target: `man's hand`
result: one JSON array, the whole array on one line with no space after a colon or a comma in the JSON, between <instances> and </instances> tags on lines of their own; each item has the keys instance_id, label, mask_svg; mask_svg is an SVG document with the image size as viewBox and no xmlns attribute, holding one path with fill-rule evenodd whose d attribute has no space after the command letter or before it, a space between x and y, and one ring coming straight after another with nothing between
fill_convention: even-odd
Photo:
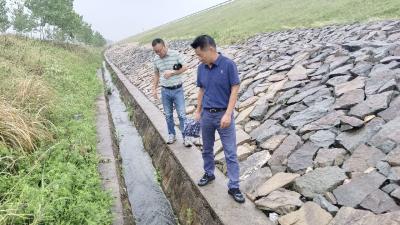
<instances>
[{"instance_id":1,"label":"man's hand","mask_svg":"<svg viewBox=\"0 0 400 225\"><path fill-rule=\"evenodd\" d=\"M152 93L153 97L157 100L160 99L158 97L158 93L156 88L153 88Z\"/></svg>"},{"instance_id":2,"label":"man's hand","mask_svg":"<svg viewBox=\"0 0 400 225\"><path fill-rule=\"evenodd\" d=\"M165 79L168 79L176 73L172 70L167 70L163 72L163 75Z\"/></svg>"},{"instance_id":3,"label":"man's hand","mask_svg":"<svg viewBox=\"0 0 400 225\"><path fill-rule=\"evenodd\" d=\"M231 116L230 114L226 114L226 112L222 118L221 117L220 126L222 128L226 128L230 126L231 122Z\"/></svg>"}]
</instances>

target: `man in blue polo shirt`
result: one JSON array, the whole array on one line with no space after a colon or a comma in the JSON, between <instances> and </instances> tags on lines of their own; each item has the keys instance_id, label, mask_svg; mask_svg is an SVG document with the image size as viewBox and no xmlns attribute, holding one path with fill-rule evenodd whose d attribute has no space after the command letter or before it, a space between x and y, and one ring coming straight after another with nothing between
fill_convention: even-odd
<instances>
[{"instance_id":1,"label":"man in blue polo shirt","mask_svg":"<svg viewBox=\"0 0 400 225\"><path fill-rule=\"evenodd\" d=\"M215 179L214 173L215 167L213 150L215 139L215 132L218 131L223 146L227 168L227 174L229 179L228 186L228 192L236 202L243 203L245 199L239 188L239 166L237 157L236 136L233 112L237 99L240 81L237 70L236 64L231 60L217 52L215 42L213 38L207 35L201 35L196 38L191 45L194 49L196 54L202 63L198 66L197 85L199 88L197 109L195 113L195 119L200 121L202 131L203 147L202 155L204 163L204 175L200 180L198 186L205 186Z\"/></svg>"}]
</instances>

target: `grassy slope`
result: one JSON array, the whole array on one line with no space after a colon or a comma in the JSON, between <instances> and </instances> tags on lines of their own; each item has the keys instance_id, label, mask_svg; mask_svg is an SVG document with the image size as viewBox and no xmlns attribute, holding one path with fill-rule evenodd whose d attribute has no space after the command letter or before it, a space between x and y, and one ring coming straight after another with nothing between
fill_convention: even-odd
<instances>
[{"instance_id":1,"label":"grassy slope","mask_svg":"<svg viewBox=\"0 0 400 225\"><path fill-rule=\"evenodd\" d=\"M374 20L392 18L400 18L400 0L236 0L231 3L213 10L189 17L181 21L175 22L155 28L127 39L126 41L148 42L155 37L161 37L171 39L193 38L195 36L204 33L212 35L219 41L226 44L236 42L257 33L271 31L304 27L317 27L330 24L337 24L354 22L359 21Z\"/></svg>"},{"instance_id":2,"label":"grassy slope","mask_svg":"<svg viewBox=\"0 0 400 225\"><path fill-rule=\"evenodd\" d=\"M111 197L101 189L100 179L97 170L98 159L96 153L95 106L95 99L101 90L101 84L95 75L102 61L100 49L86 49L74 46L64 46L21 38L0 36L0 91L0 98L12 101L13 96L18 90L11 88L16 81L23 79L42 79L42 88L51 90L51 103L47 107L45 117L55 125L48 128L53 135L53 139L41 140L36 151L27 154L23 149L12 148L0 143L0 224L111 224L111 215L109 211L111 203Z\"/></svg>"}]
</instances>

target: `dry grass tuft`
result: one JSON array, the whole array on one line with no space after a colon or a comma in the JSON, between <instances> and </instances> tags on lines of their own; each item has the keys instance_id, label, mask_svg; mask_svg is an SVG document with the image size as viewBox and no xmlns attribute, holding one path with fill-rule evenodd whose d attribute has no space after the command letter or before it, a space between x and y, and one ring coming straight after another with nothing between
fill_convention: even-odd
<instances>
[{"instance_id":1,"label":"dry grass tuft","mask_svg":"<svg viewBox=\"0 0 400 225\"><path fill-rule=\"evenodd\" d=\"M10 104L3 100L0 100L0 141L6 144L7 146L27 152L31 152L37 149L39 142L43 140L47 140L51 139L51 134L47 125L50 123L44 119L38 114L30 114L14 107Z\"/></svg>"},{"instance_id":2,"label":"dry grass tuft","mask_svg":"<svg viewBox=\"0 0 400 225\"><path fill-rule=\"evenodd\" d=\"M13 104L19 108L23 109L27 112L37 114L43 114L48 110L46 110L52 102L54 94L48 87L41 79L37 78L29 77L31 78L23 78L17 79L15 83L16 83L14 92L15 96L13 98Z\"/></svg>"}]
</instances>

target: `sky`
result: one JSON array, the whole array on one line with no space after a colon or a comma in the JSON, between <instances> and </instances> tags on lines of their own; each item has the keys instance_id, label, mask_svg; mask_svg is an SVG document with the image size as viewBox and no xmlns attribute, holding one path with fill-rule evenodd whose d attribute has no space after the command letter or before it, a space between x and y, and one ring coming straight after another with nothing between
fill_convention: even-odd
<instances>
[{"instance_id":1,"label":"sky","mask_svg":"<svg viewBox=\"0 0 400 225\"><path fill-rule=\"evenodd\" d=\"M78 14L82 15L85 21L91 24L93 29L100 32L107 40L118 41L157 26L207 8L226 1L227 0L112 0L74 0L74 7Z\"/></svg>"}]
</instances>

